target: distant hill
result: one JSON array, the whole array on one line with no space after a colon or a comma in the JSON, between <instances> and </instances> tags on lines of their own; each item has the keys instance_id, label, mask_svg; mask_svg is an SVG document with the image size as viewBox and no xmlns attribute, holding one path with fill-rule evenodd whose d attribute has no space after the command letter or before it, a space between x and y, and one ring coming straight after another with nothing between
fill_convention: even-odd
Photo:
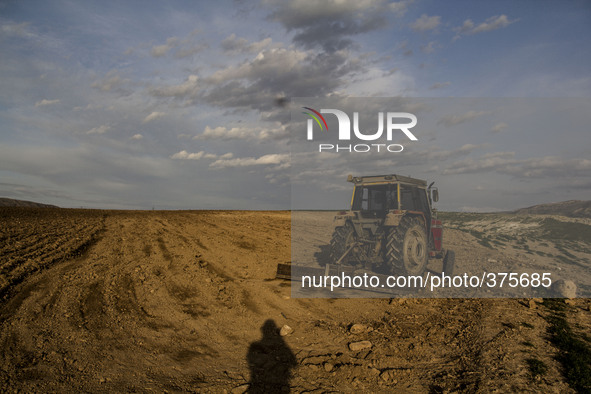
<instances>
[{"instance_id":1,"label":"distant hill","mask_svg":"<svg viewBox=\"0 0 591 394\"><path fill-rule=\"evenodd\" d=\"M591 201L571 200L570 201L542 204L516 210L514 213L521 214L549 214L560 215L570 217L591 218Z\"/></svg>"},{"instance_id":2,"label":"distant hill","mask_svg":"<svg viewBox=\"0 0 591 394\"><path fill-rule=\"evenodd\" d=\"M0 207L24 207L47 208L59 208L59 207L52 205L39 203L35 202L20 200L5 198L0 198Z\"/></svg>"}]
</instances>

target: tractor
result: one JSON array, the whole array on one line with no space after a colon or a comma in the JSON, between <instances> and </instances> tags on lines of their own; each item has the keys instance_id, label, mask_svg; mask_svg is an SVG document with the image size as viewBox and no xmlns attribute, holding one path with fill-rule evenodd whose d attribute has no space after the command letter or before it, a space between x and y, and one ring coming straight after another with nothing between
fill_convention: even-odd
<instances>
[{"instance_id":1,"label":"tractor","mask_svg":"<svg viewBox=\"0 0 591 394\"><path fill-rule=\"evenodd\" d=\"M342 211L334 217L335 226L329 246L329 258L323 264L346 265L392 275L423 275L427 269L428 259L443 259L443 271L447 274L452 275L455 258L454 252L443 248L443 231L442 222L437 219L437 211L432 208L432 203L439 200L438 189L433 187L433 183L427 186L427 181L393 174L355 177L349 174L347 181L354 184L350 211Z\"/></svg>"}]
</instances>

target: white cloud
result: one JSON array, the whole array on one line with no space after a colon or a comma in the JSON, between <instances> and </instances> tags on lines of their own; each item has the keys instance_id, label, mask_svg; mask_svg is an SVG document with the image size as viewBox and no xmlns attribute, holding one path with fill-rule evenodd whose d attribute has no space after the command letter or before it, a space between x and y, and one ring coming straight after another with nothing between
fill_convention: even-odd
<instances>
[{"instance_id":1,"label":"white cloud","mask_svg":"<svg viewBox=\"0 0 591 394\"><path fill-rule=\"evenodd\" d=\"M230 53L244 53L248 52L253 53L257 53L270 46L272 42L272 39L268 37L260 41L250 43L246 38L238 37L233 33L221 42L221 46L224 51Z\"/></svg>"},{"instance_id":2,"label":"white cloud","mask_svg":"<svg viewBox=\"0 0 591 394\"><path fill-rule=\"evenodd\" d=\"M253 130L249 128L241 128L235 127L229 129L221 126L213 128L206 126L202 134L194 137L194 139L219 139L223 140L238 139L247 139L252 138L253 134Z\"/></svg>"},{"instance_id":3,"label":"white cloud","mask_svg":"<svg viewBox=\"0 0 591 394\"><path fill-rule=\"evenodd\" d=\"M511 21L508 19L506 15L502 15L498 16L494 16L488 19L484 22L475 27L471 32L472 35L477 33L490 31L506 27L510 24L515 22L515 20Z\"/></svg>"},{"instance_id":4,"label":"white cloud","mask_svg":"<svg viewBox=\"0 0 591 394\"><path fill-rule=\"evenodd\" d=\"M45 106L50 105L57 104L61 101L58 99L50 100L44 99L39 101L38 101L35 103L35 107Z\"/></svg>"},{"instance_id":5,"label":"white cloud","mask_svg":"<svg viewBox=\"0 0 591 394\"><path fill-rule=\"evenodd\" d=\"M419 18L414 22L410 25L411 29L418 32L422 32L436 29L440 25L441 21L441 16L429 16L423 13L420 18Z\"/></svg>"},{"instance_id":6,"label":"white cloud","mask_svg":"<svg viewBox=\"0 0 591 394\"><path fill-rule=\"evenodd\" d=\"M432 41L425 45L421 46L421 51L424 53L428 54L434 52L436 48L436 44L438 44L434 41Z\"/></svg>"},{"instance_id":7,"label":"white cloud","mask_svg":"<svg viewBox=\"0 0 591 394\"><path fill-rule=\"evenodd\" d=\"M350 37L383 28L388 24L387 15L394 12L400 15L405 10L403 4L389 5L383 0L293 0L272 2L276 9L270 16L271 19L280 23L289 31L295 31L293 42L306 48L320 47L327 52L332 52L349 48L354 44Z\"/></svg>"},{"instance_id":8,"label":"white cloud","mask_svg":"<svg viewBox=\"0 0 591 394\"><path fill-rule=\"evenodd\" d=\"M386 71L377 67L369 67L358 77L349 81L347 86L342 89L339 93L352 96L371 96L375 97L384 96L386 97L392 95L392 92L401 92L414 89L414 79L400 70L395 68Z\"/></svg>"},{"instance_id":9,"label":"white cloud","mask_svg":"<svg viewBox=\"0 0 591 394\"><path fill-rule=\"evenodd\" d=\"M491 114L487 111L475 111L471 110L461 115L452 115L446 116L441 119L436 123L443 124L448 127L454 126L479 117L484 115Z\"/></svg>"},{"instance_id":10,"label":"white cloud","mask_svg":"<svg viewBox=\"0 0 591 394\"><path fill-rule=\"evenodd\" d=\"M171 159L189 160L212 159L220 159L225 160L233 158L233 154L229 152L229 153L218 155L212 153L208 153L201 151L194 153L190 153L185 150L176 153L170 156Z\"/></svg>"},{"instance_id":11,"label":"white cloud","mask_svg":"<svg viewBox=\"0 0 591 394\"><path fill-rule=\"evenodd\" d=\"M197 75L189 75L186 81L179 85L175 85L153 88L150 91L151 94L157 97L191 98L195 98L197 95L199 90L198 83L198 79L199 79Z\"/></svg>"},{"instance_id":12,"label":"white cloud","mask_svg":"<svg viewBox=\"0 0 591 394\"><path fill-rule=\"evenodd\" d=\"M170 156L172 159L193 160L198 160L202 158L205 152L201 151L200 151L196 153L190 153L185 150L176 153Z\"/></svg>"},{"instance_id":13,"label":"white cloud","mask_svg":"<svg viewBox=\"0 0 591 394\"><path fill-rule=\"evenodd\" d=\"M86 134L103 134L109 130L111 129L111 127L107 125L102 125L91 129L86 132Z\"/></svg>"},{"instance_id":14,"label":"white cloud","mask_svg":"<svg viewBox=\"0 0 591 394\"><path fill-rule=\"evenodd\" d=\"M246 62L237 67L231 66L217 71L208 78L208 82L215 83L222 83L234 79L256 79L268 76L277 77L284 73L301 69L304 62L308 56L307 52L298 50L289 50L281 48L282 49L273 49L262 51L250 62Z\"/></svg>"},{"instance_id":15,"label":"white cloud","mask_svg":"<svg viewBox=\"0 0 591 394\"><path fill-rule=\"evenodd\" d=\"M286 138L289 136L287 129L285 125L283 125L276 128L267 129L263 129L259 132L258 137L258 139L263 140L274 140Z\"/></svg>"},{"instance_id":16,"label":"white cloud","mask_svg":"<svg viewBox=\"0 0 591 394\"><path fill-rule=\"evenodd\" d=\"M285 126L280 125L275 128L262 128L238 127L228 128L220 126L213 128L206 126L203 133L192 138L194 139L207 139L230 140L236 139L253 140L264 140L279 139L287 137L287 131Z\"/></svg>"},{"instance_id":17,"label":"white cloud","mask_svg":"<svg viewBox=\"0 0 591 394\"><path fill-rule=\"evenodd\" d=\"M138 133L138 134L133 135L130 139L135 140L140 140L144 138L143 135Z\"/></svg>"},{"instance_id":18,"label":"white cloud","mask_svg":"<svg viewBox=\"0 0 591 394\"><path fill-rule=\"evenodd\" d=\"M282 104L278 104L278 98L291 97L320 97L337 92L339 87L344 87L346 83L364 72L368 64L367 58L355 55L348 50L327 53L289 48L272 48L264 50L251 59L219 70L204 78L202 98L209 104L221 107L247 109L254 109L262 112L262 120L279 120L286 124L289 120L289 113ZM388 95L393 94L391 88L387 86Z\"/></svg>"},{"instance_id":19,"label":"white cloud","mask_svg":"<svg viewBox=\"0 0 591 394\"><path fill-rule=\"evenodd\" d=\"M344 17L362 12L369 12L372 8L381 6L384 2L383 0L328 0L324 1L308 0L293 0L289 1L280 2L281 8L277 10L273 16L288 27L294 28L306 26L318 20L323 20L326 18L335 18Z\"/></svg>"},{"instance_id":20,"label":"white cloud","mask_svg":"<svg viewBox=\"0 0 591 394\"><path fill-rule=\"evenodd\" d=\"M29 23L27 22L17 23L10 21L3 20L0 26L0 33L7 35L11 35L23 38L30 38L36 36L28 29Z\"/></svg>"},{"instance_id":21,"label":"white cloud","mask_svg":"<svg viewBox=\"0 0 591 394\"><path fill-rule=\"evenodd\" d=\"M147 123L151 121L155 120L162 117L166 115L166 114L167 113L154 111L144 118L143 122L141 123Z\"/></svg>"},{"instance_id":22,"label":"white cloud","mask_svg":"<svg viewBox=\"0 0 591 394\"><path fill-rule=\"evenodd\" d=\"M104 92L118 91L118 92L127 94L128 92L123 88L124 84L125 84L131 81L123 78L114 70L108 72L102 80L92 83L90 86Z\"/></svg>"},{"instance_id":23,"label":"white cloud","mask_svg":"<svg viewBox=\"0 0 591 394\"><path fill-rule=\"evenodd\" d=\"M496 133L498 133L502 131L508 127L507 123L501 122L496 124L491 128L491 132Z\"/></svg>"},{"instance_id":24,"label":"white cloud","mask_svg":"<svg viewBox=\"0 0 591 394\"><path fill-rule=\"evenodd\" d=\"M215 168L244 167L264 165L278 165L277 169L278 168L285 168L289 167L290 155L288 154L268 154L258 158L250 157L243 158L225 159L220 159L210 164L210 167Z\"/></svg>"},{"instance_id":25,"label":"white cloud","mask_svg":"<svg viewBox=\"0 0 591 394\"><path fill-rule=\"evenodd\" d=\"M493 16L489 18L484 22L477 25L470 19L465 20L462 26L456 28L453 30L457 32L456 39L461 35L469 35L492 31L495 30L506 27L511 24L517 22L519 19L510 20L505 14L497 16Z\"/></svg>"},{"instance_id":26,"label":"white cloud","mask_svg":"<svg viewBox=\"0 0 591 394\"><path fill-rule=\"evenodd\" d=\"M390 10L398 16L403 16L405 13L407 9L409 4L413 2L415 0L402 0L404 1L393 2L388 5Z\"/></svg>"},{"instance_id":27,"label":"white cloud","mask_svg":"<svg viewBox=\"0 0 591 394\"><path fill-rule=\"evenodd\" d=\"M167 45L163 44L165 45L154 46L151 51L152 56L155 57L162 57L166 55L169 49Z\"/></svg>"},{"instance_id":28,"label":"white cloud","mask_svg":"<svg viewBox=\"0 0 591 394\"><path fill-rule=\"evenodd\" d=\"M151 55L154 57L162 57L166 55L170 49L174 48L174 47L178 46L180 40L176 37L170 37L169 39L168 37L166 44L156 46L152 47L151 51Z\"/></svg>"}]
</instances>

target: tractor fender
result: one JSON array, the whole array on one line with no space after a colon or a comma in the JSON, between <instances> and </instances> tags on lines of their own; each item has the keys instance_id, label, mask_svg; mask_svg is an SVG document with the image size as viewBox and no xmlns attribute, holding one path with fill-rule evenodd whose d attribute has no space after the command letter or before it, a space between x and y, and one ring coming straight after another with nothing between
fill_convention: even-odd
<instances>
[{"instance_id":1,"label":"tractor fender","mask_svg":"<svg viewBox=\"0 0 591 394\"><path fill-rule=\"evenodd\" d=\"M407 214L411 216L415 217L421 222L422 226L424 226L426 229L426 220L425 215L423 212L419 211L406 211Z\"/></svg>"},{"instance_id":2,"label":"tractor fender","mask_svg":"<svg viewBox=\"0 0 591 394\"><path fill-rule=\"evenodd\" d=\"M343 226L346 224L348 217L343 215L344 216L335 216L333 223L335 227L339 226Z\"/></svg>"},{"instance_id":3,"label":"tractor fender","mask_svg":"<svg viewBox=\"0 0 591 394\"><path fill-rule=\"evenodd\" d=\"M397 213L391 212L386 215L384 222L384 226L397 226L399 225L401 220L404 215L403 213Z\"/></svg>"},{"instance_id":4,"label":"tractor fender","mask_svg":"<svg viewBox=\"0 0 591 394\"><path fill-rule=\"evenodd\" d=\"M398 226L403 217L408 216L416 217L420 220L422 225L425 226L426 223L424 213L419 211L395 211L393 212L389 212L386 216L384 222L384 226Z\"/></svg>"}]
</instances>

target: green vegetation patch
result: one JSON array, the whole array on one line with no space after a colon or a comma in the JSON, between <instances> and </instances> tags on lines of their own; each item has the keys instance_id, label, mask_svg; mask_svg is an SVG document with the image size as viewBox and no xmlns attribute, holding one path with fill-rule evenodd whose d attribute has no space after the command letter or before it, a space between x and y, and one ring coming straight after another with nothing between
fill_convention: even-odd
<instances>
[{"instance_id":1,"label":"green vegetation patch","mask_svg":"<svg viewBox=\"0 0 591 394\"><path fill-rule=\"evenodd\" d=\"M562 222L552 218L546 218L542 220L541 225L542 236L545 238L555 240L559 239L566 240L570 240L587 241L591 239L591 226L582 223L570 222Z\"/></svg>"}]
</instances>

